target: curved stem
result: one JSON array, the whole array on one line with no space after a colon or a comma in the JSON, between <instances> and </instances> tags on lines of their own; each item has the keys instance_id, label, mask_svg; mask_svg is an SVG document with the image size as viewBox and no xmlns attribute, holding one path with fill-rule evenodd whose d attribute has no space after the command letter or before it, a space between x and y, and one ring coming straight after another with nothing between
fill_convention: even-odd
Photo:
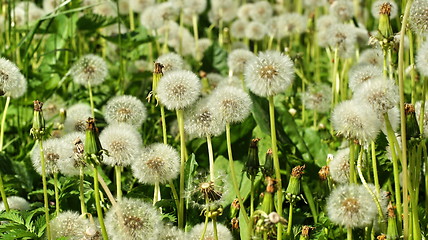
<instances>
[{"instance_id":1,"label":"curved stem","mask_svg":"<svg viewBox=\"0 0 428 240\"><path fill-rule=\"evenodd\" d=\"M275 173L277 184L276 183L277 191L277 213L278 213L281 218L283 214L282 202L283 204L282 182L281 177L279 160L277 146L276 129L275 124L274 101L273 96L269 96L269 104L270 124L271 132L272 154L273 157ZM279 224L277 230L277 239L280 240L282 239L282 224Z\"/></svg>"},{"instance_id":2,"label":"curved stem","mask_svg":"<svg viewBox=\"0 0 428 240\"><path fill-rule=\"evenodd\" d=\"M122 167L117 165L113 168L115 168L116 186L116 192L118 201L122 200L122 194L121 179L121 175Z\"/></svg>"},{"instance_id":3,"label":"curved stem","mask_svg":"<svg viewBox=\"0 0 428 240\"><path fill-rule=\"evenodd\" d=\"M47 190L46 171L46 166L44 152L43 144L43 140L41 138L39 141L40 157L41 157L42 177L43 188L44 202L44 206L46 222L46 232L48 240L52 240L51 239L50 222L48 197Z\"/></svg>"},{"instance_id":4,"label":"curved stem","mask_svg":"<svg viewBox=\"0 0 428 240\"><path fill-rule=\"evenodd\" d=\"M184 173L185 175L185 166L186 158L185 154L186 150L184 130L183 114L183 110L181 109L177 109L176 114L179 127L180 139L180 151L181 155L180 170L180 203L178 211L178 227L180 228L184 228L184 209L185 193L184 188L185 178Z\"/></svg>"},{"instance_id":5,"label":"curved stem","mask_svg":"<svg viewBox=\"0 0 428 240\"><path fill-rule=\"evenodd\" d=\"M249 223L249 218L246 211L243 201L244 200L241 196L239 187L237 179L235 174L234 162L232 154L231 142L230 131L230 123L226 123L226 133L227 143L229 162L229 166L233 185L235 193L238 198L238 200L240 207L240 211L242 211L246 223Z\"/></svg>"},{"instance_id":6,"label":"curved stem","mask_svg":"<svg viewBox=\"0 0 428 240\"><path fill-rule=\"evenodd\" d=\"M102 233L102 236L104 240L108 240L108 236L106 230L106 228L104 222L102 209L100 203L99 182L98 184L98 173L97 166L94 166L94 189L95 201L98 219L99 221Z\"/></svg>"},{"instance_id":7,"label":"curved stem","mask_svg":"<svg viewBox=\"0 0 428 240\"><path fill-rule=\"evenodd\" d=\"M211 136L208 135L206 138L207 138L207 143L209 159L210 178L210 181L213 182L214 182L215 178L214 162L213 153L212 145Z\"/></svg>"},{"instance_id":8,"label":"curved stem","mask_svg":"<svg viewBox=\"0 0 428 240\"><path fill-rule=\"evenodd\" d=\"M10 104L10 98L9 95L6 99L6 101L2 116L0 128L0 152L3 152L4 133L5 122L9 104ZM3 177L1 173L0 174L0 192L3 202L5 209L8 213L9 209L10 211L6 193L4 188L3 179L2 180Z\"/></svg>"},{"instance_id":9,"label":"curved stem","mask_svg":"<svg viewBox=\"0 0 428 240\"><path fill-rule=\"evenodd\" d=\"M54 185L55 199L56 213L57 217L60 211L59 193L58 186L58 173L54 173Z\"/></svg>"}]
</instances>

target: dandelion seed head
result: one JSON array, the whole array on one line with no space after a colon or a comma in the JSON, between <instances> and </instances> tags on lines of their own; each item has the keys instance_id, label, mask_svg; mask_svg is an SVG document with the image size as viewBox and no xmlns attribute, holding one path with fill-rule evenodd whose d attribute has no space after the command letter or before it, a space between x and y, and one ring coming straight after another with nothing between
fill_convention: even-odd
<instances>
[{"instance_id":1,"label":"dandelion seed head","mask_svg":"<svg viewBox=\"0 0 428 240\"><path fill-rule=\"evenodd\" d=\"M21 197L17 196L10 196L6 198L10 209L13 209L21 211L27 211L31 209L30 204L27 200ZM0 212L5 210L3 201L1 201L0 204Z\"/></svg>"},{"instance_id":2,"label":"dandelion seed head","mask_svg":"<svg viewBox=\"0 0 428 240\"><path fill-rule=\"evenodd\" d=\"M377 209L371 196L363 186L351 184L349 185L342 185L333 190L327 200L327 215L333 223L343 226L353 228L359 228L367 226L371 224L375 218L377 213Z\"/></svg>"},{"instance_id":3,"label":"dandelion seed head","mask_svg":"<svg viewBox=\"0 0 428 240\"><path fill-rule=\"evenodd\" d=\"M273 13L273 9L271 5L268 1L259 1L254 3L250 9L250 13L249 17L254 21L266 22L268 19L272 17Z\"/></svg>"},{"instance_id":4,"label":"dandelion seed head","mask_svg":"<svg viewBox=\"0 0 428 240\"><path fill-rule=\"evenodd\" d=\"M109 153L104 156L103 161L106 164L110 166L128 166L139 158L141 151L142 141L140 136L137 130L133 126L123 123L119 123L117 124L112 124L105 128L101 133L99 138L102 146Z\"/></svg>"},{"instance_id":5,"label":"dandelion seed head","mask_svg":"<svg viewBox=\"0 0 428 240\"><path fill-rule=\"evenodd\" d=\"M80 216L77 212L69 211L59 213L50 223L52 239L63 238L61 237L66 237L71 240L80 240L85 237L84 231L89 224L88 220Z\"/></svg>"},{"instance_id":6,"label":"dandelion seed head","mask_svg":"<svg viewBox=\"0 0 428 240\"><path fill-rule=\"evenodd\" d=\"M425 41L421 46L418 51L416 57L416 66L419 72L424 76L428 76L428 41Z\"/></svg>"},{"instance_id":7,"label":"dandelion seed head","mask_svg":"<svg viewBox=\"0 0 428 240\"><path fill-rule=\"evenodd\" d=\"M184 240L185 238L185 233L180 229L175 226L173 226L165 225L160 233L159 237L158 235L158 240Z\"/></svg>"},{"instance_id":8,"label":"dandelion seed head","mask_svg":"<svg viewBox=\"0 0 428 240\"><path fill-rule=\"evenodd\" d=\"M237 19L231 24L230 31L231 35L235 38L241 39L245 37L247 35L245 34L246 28L249 22L246 20L241 19Z\"/></svg>"},{"instance_id":9,"label":"dandelion seed head","mask_svg":"<svg viewBox=\"0 0 428 240\"><path fill-rule=\"evenodd\" d=\"M308 90L301 95L302 103L304 103L307 109L310 109L320 113L324 113L329 111L330 110L331 98L331 88L329 85L325 84L318 84L314 85L311 85Z\"/></svg>"},{"instance_id":10,"label":"dandelion seed head","mask_svg":"<svg viewBox=\"0 0 428 240\"><path fill-rule=\"evenodd\" d=\"M207 6L207 0L183 0L183 9L187 14L191 15L195 14L197 15L202 14L205 10Z\"/></svg>"},{"instance_id":11,"label":"dandelion seed head","mask_svg":"<svg viewBox=\"0 0 428 240\"><path fill-rule=\"evenodd\" d=\"M345 22L350 20L353 16L354 12L353 8L353 4L351 1L345 0L336 0L330 6L330 14L331 14L336 17L336 18L342 22Z\"/></svg>"},{"instance_id":12,"label":"dandelion seed head","mask_svg":"<svg viewBox=\"0 0 428 240\"><path fill-rule=\"evenodd\" d=\"M153 185L157 182L162 183L166 183L178 177L180 165L180 158L179 154L176 149L175 149L169 145L160 143L155 143L150 145L143 149L142 154L138 157L139 160L134 162L131 167L134 175L140 182Z\"/></svg>"},{"instance_id":13,"label":"dandelion seed head","mask_svg":"<svg viewBox=\"0 0 428 240\"><path fill-rule=\"evenodd\" d=\"M59 172L57 164L60 159L67 157L66 153L62 145L62 141L59 139L49 139L43 142L43 147L46 170L46 174L51 175ZM42 174L41 158L40 153L40 148L35 148L31 154L31 158L33 166L37 173Z\"/></svg>"},{"instance_id":14,"label":"dandelion seed head","mask_svg":"<svg viewBox=\"0 0 428 240\"><path fill-rule=\"evenodd\" d=\"M0 57L0 92L7 93L8 93L15 90L14 89L18 87L20 80L22 76L19 69L15 64L8 60L2 57L1 59Z\"/></svg>"},{"instance_id":15,"label":"dandelion seed head","mask_svg":"<svg viewBox=\"0 0 428 240\"><path fill-rule=\"evenodd\" d=\"M202 209L210 209L217 208L222 206L225 207L226 201L230 197L231 192L230 191L231 187L230 182L228 178L223 171L216 171L214 181L210 181L209 176L203 173L197 173L189 187L186 191L186 198L188 198L191 204L197 208ZM206 202L207 197L210 201Z\"/></svg>"},{"instance_id":16,"label":"dandelion seed head","mask_svg":"<svg viewBox=\"0 0 428 240\"><path fill-rule=\"evenodd\" d=\"M108 17L116 17L117 15L117 10L116 3L112 1L108 0L105 0L98 3L102 3L93 7L93 13L103 16Z\"/></svg>"},{"instance_id":17,"label":"dandelion seed head","mask_svg":"<svg viewBox=\"0 0 428 240\"><path fill-rule=\"evenodd\" d=\"M379 19L381 7L387 4L389 4L391 10L390 15L390 19L393 19L397 17L398 13L398 7L394 0L377 0L376 1L372 3L371 9L371 13L374 18Z\"/></svg>"},{"instance_id":18,"label":"dandelion seed head","mask_svg":"<svg viewBox=\"0 0 428 240\"><path fill-rule=\"evenodd\" d=\"M170 110L183 109L189 106L195 102L199 97L201 89L201 84L199 78L192 72L185 70L177 70L169 72L162 77L159 82L157 90L159 101L164 104L166 108Z\"/></svg>"},{"instance_id":19,"label":"dandelion seed head","mask_svg":"<svg viewBox=\"0 0 428 240\"><path fill-rule=\"evenodd\" d=\"M409 17L409 21L411 29L416 33L420 33L427 32L428 26L428 1L424 0L414 0L412 4L410 11Z\"/></svg>"},{"instance_id":20,"label":"dandelion seed head","mask_svg":"<svg viewBox=\"0 0 428 240\"><path fill-rule=\"evenodd\" d=\"M78 84L86 86L90 83L92 87L100 84L104 81L107 76L108 72L107 64L106 64L105 60L98 56L91 54L83 56L74 64L70 70L71 76L73 77L73 81Z\"/></svg>"},{"instance_id":21,"label":"dandelion seed head","mask_svg":"<svg viewBox=\"0 0 428 240\"><path fill-rule=\"evenodd\" d=\"M231 21L236 17L238 8L238 2L237 2L233 0L212 0L210 1L211 5L211 9L208 13L208 18L210 22L210 23L217 24L221 18L223 22L227 23Z\"/></svg>"},{"instance_id":22,"label":"dandelion seed head","mask_svg":"<svg viewBox=\"0 0 428 240\"><path fill-rule=\"evenodd\" d=\"M147 8L155 4L155 0L129 0L130 10L131 8L134 12L141 13Z\"/></svg>"},{"instance_id":23,"label":"dandelion seed head","mask_svg":"<svg viewBox=\"0 0 428 240\"><path fill-rule=\"evenodd\" d=\"M161 55L155 62L163 65L163 73L176 70L182 70L184 67L184 62L183 58L179 55L175 53L168 53Z\"/></svg>"},{"instance_id":24,"label":"dandelion seed head","mask_svg":"<svg viewBox=\"0 0 428 240\"><path fill-rule=\"evenodd\" d=\"M350 140L358 141L359 144L364 145L371 141L375 139L380 129L381 124L377 116L377 115L369 104L364 102L360 102L355 100L349 100L341 102L337 105L333 111L331 118L331 122L333 127L337 134L342 136Z\"/></svg>"},{"instance_id":25,"label":"dandelion seed head","mask_svg":"<svg viewBox=\"0 0 428 240\"><path fill-rule=\"evenodd\" d=\"M337 152L332 159L332 160L329 164L330 175L333 180L338 183L343 184L348 183L349 181L350 169L350 165L349 158L350 160L349 151L350 153L349 148L345 148L345 149L338 150Z\"/></svg>"},{"instance_id":26,"label":"dandelion seed head","mask_svg":"<svg viewBox=\"0 0 428 240\"><path fill-rule=\"evenodd\" d=\"M135 97L130 95L123 95L114 97L107 102L104 113L105 118L107 123L111 124L118 123L125 123L131 125L135 127L139 127L145 121L147 117L147 111L142 101Z\"/></svg>"},{"instance_id":27,"label":"dandelion seed head","mask_svg":"<svg viewBox=\"0 0 428 240\"><path fill-rule=\"evenodd\" d=\"M185 125L185 129L187 133L192 136L202 137L213 136L217 136L221 134L224 130L224 123L222 120L218 110L214 107L213 103L210 98L206 98L200 100L193 109L189 110L189 114L186 114Z\"/></svg>"},{"instance_id":28,"label":"dandelion seed head","mask_svg":"<svg viewBox=\"0 0 428 240\"><path fill-rule=\"evenodd\" d=\"M356 39L357 41L355 27L349 24L342 24L338 23L331 26L326 33L328 37L328 45L333 49L337 48L339 56L343 58L348 58L352 57L355 52Z\"/></svg>"},{"instance_id":29,"label":"dandelion seed head","mask_svg":"<svg viewBox=\"0 0 428 240\"><path fill-rule=\"evenodd\" d=\"M245 34L248 39L259 41L257 40L262 40L266 34L267 30L266 26L262 23L257 21L252 21L248 23L245 30Z\"/></svg>"},{"instance_id":30,"label":"dandelion seed head","mask_svg":"<svg viewBox=\"0 0 428 240\"><path fill-rule=\"evenodd\" d=\"M364 101L368 102L373 109L381 115L382 115L397 105L399 100L398 96L398 88L393 81L394 80L389 80L382 77L363 82L355 91L354 94L354 99L357 101Z\"/></svg>"},{"instance_id":31,"label":"dandelion seed head","mask_svg":"<svg viewBox=\"0 0 428 240\"><path fill-rule=\"evenodd\" d=\"M382 50L378 49L367 49L362 52L358 61L359 64L364 64L371 65L379 67L383 67L383 54Z\"/></svg>"},{"instance_id":32,"label":"dandelion seed head","mask_svg":"<svg viewBox=\"0 0 428 240\"><path fill-rule=\"evenodd\" d=\"M229 69L233 71L235 74L239 74L244 72L245 66L251 60L256 57L251 51L243 49L235 49L237 50L232 50L228 56L228 61L227 61Z\"/></svg>"},{"instance_id":33,"label":"dandelion seed head","mask_svg":"<svg viewBox=\"0 0 428 240\"><path fill-rule=\"evenodd\" d=\"M240 6L238 10L237 15L239 19L240 20L244 20L242 21L248 22L250 20L251 16L254 6L254 4L252 3L245 3Z\"/></svg>"},{"instance_id":34,"label":"dandelion seed head","mask_svg":"<svg viewBox=\"0 0 428 240\"><path fill-rule=\"evenodd\" d=\"M220 87L213 91L212 95L209 97L213 100L210 101L213 102L213 107L219 111L220 117L222 121L232 123L237 123L241 122L246 119L249 115L251 110L252 102L250 96L245 91L240 88L227 86L228 87Z\"/></svg>"},{"instance_id":35,"label":"dandelion seed head","mask_svg":"<svg viewBox=\"0 0 428 240\"><path fill-rule=\"evenodd\" d=\"M157 211L153 208L151 204L146 203L140 199L123 198L122 200L117 202L117 204L112 206L106 214L105 223L109 239L116 240L121 240L125 235L128 239L137 240L156 240L158 235L161 230L161 218Z\"/></svg>"},{"instance_id":36,"label":"dandelion seed head","mask_svg":"<svg viewBox=\"0 0 428 240\"><path fill-rule=\"evenodd\" d=\"M218 223L217 224L217 233L218 239L225 240L231 240L234 238L233 237L230 231L225 225ZM199 240L204 230L204 223L200 223L200 224L195 225L186 237L190 240ZM210 240L214 239L214 232L213 225L212 223L208 223L205 234L203 240Z\"/></svg>"},{"instance_id":37,"label":"dandelion seed head","mask_svg":"<svg viewBox=\"0 0 428 240\"><path fill-rule=\"evenodd\" d=\"M383 76L382 68L376 65L362 64L357 64L350 69L349 74L349 88L353 91L355 91L363 85L363 83L367 82L372 80Z\"/></svg>"},{"instance_id":38,"label":"dandelion seed head","mask_svg":"<svg viewBox=\"0 0 428 240\"><path fill-rule=\"evenodd\" d=\"M288 13L280 16L278 20L279 20L278 23L279 27L283 33L279 36L290 36L295 34L299 34L303 33L306 29L306 24L307 20L306 17L298 13Z\"/></svg>"},{"instance_id":39,"label":"dandelion seed head","mask_svg":"<svg viewBox=\"0 0 428 240\"><path fill-rule=\"evenodd\" d=\"M291 85L294 77L293 62L288 56L276 51L267 51L259 53L259 56L251 61L246 65L244 74L247 87L255 94L264 97L272 96L282 92Z\"/></svg>"},{"instance_id":40,"label":"dandelion seed head","mask_svg":"<svg viewBox=\"0 0 428 240\"><path fill-rule=\"evenodd\" d=\"M80 174L80 168L86 167L86 161L85 163L83 152L85 139L85 135L81 132L73 132L66 135L61 138L62 144L64 151L64 158L60 159L57 163L58 168L60 172L66 176L75 176Z\"/></svg>"},{"instance_id":41,"label":"dandelion seed head","mask_svg":"<svg viewBox=\"0 0 428 240\"><path fill-rule=\"evenodd\" d=\"M165 23L158 18L156 9L157 9L155 5L154 6L150 6L146 7L140 16L140 21L141 25L145 27L150 30L156 30L162 27Z\"/></svg>"},{"instance_id":42,"label":"dandelion seed head","mask_svg":"<svg viewBox=\"0 0 428 240\"><path fill-rule=\"evenodd\" d=\"M90 117L92 116L91 111L91 109L89 105L84 103L78 103L73 105L67 109L67 114L66 119L64 123L64 128L65 132L75 132L73 131L81 132L85 132L86 128L86 120Z\"/></svg>"}]
</instances>

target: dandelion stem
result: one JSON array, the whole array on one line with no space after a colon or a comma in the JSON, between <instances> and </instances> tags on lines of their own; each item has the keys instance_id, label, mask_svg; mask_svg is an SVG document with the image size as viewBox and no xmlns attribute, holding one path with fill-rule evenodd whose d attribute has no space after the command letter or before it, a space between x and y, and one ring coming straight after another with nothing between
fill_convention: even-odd
<instances>
[{"instance_id":1,"label":"dandelion stem","mask_svg":"<svg viewBox=\"0 0 428 240\"><path fill-rule=\"evenodd\" d=\"M282 201L283 203L282 182L281 177L279 160L277 146L276 129L275 125L274 100L273 96L269 96L269 105L270 123L271 131L272 153L272 157L273 155L275 173L277 184L276 183L277 189L277 213L278 213L281 218L283 214ZM280 240L282 239L282 224L279 224L277 229L278 237L277 239Z\"/></svg>"},{"instance_id":2,"label":"dandelion stem","mask_svg":"<svg viewBox=\"0 0 428 240\"><path fill-rule=\"evenodd\" d=\"M195 57L199 62L199 55L200 57L199 49L199 45L198 28L198 16L197 14L193 14L192 16L193 32L195 44L194 46L195 50Z\"/></svg>"},{"instance_id":3,"label":"dandelion stem","mask_svg":"<svg viewBox=\"0 0 428 240\"><path fill-rule=\"evenodd\" d=\"M106 228L104 222L102 209L100 203L99 182L98 184L98 170L96 166L94 166L94 188L95 202L96 206L97 214L99 221L102 233L102 236L104 240L108 240L108 236L106 230Z\"/></svg>"},{"instance_id":4,"label":"dandelion stem","mask_svg":"<svg viewBox=\"0 0 428 240\"><path fill-rule=\"evenodd\" d=\"M211 137L210 135L207 135L207 143L209 159L210 178L210 181L213 182L214 182L215 177L214 168L214 164L213 151Z\"/></svg>"},{"instance_id":5,"label":"dandelion stem","mask_svg":"<svg viewBox=\"0 0 428 240\"><path fill-rule=\"evenodd\" d=\"M163 105L163 104L160 105L161 115L162 126L163 142L165 144L167 144L167 139L166 124L165 113L165 109Z\"/></svg>"},{"instance_id":6,"label":"dandelion stem","mask_svg":"<svg viewBox=\"0 0 428 240\"><path fill-rule=\"evenodd\" d=\"M377 194L378 198L379 197L380 191L380 187L378 175L377 164L376 152L375 145L374 141L371 141L371 149L372 163L374 179L375 186Z\"/></svg>"},{"instance_id":7,"label":"dandelion stem","mask_svg":"<svg viewBox=\"0 0 428 240\"><path fill-rule=\"evenodd\" d=\"M350 173L349 177L350 183L354 183L356 184L357 182L355 170L355 161L356 147L355 143L354 145L351 139L349 143L350 152L350 156L349 160L350 166Z\"/></svg>"},{"instance_id":8,"label":"dandelion stem","mask_svg":"<svg viewBox=\"0 0 428 240\"><path fill-rule=\"evenodd\" d=\"M352 240L353 239L352 234L352 228L351 227L347 227L347 240Z\"/></svg>"},{"instance_id":9,"label":"dandelion stem","mask_svg":"<svg viewBox=\"0 0 428 240\"><path fill-rule=\"evenodd\" d=\"M241 210L243 214L245 222L249 224L249 218L246 211L243 201L244 200L241 195L237 179L235 170L233 157L232 152L231 143L230 128L230 124L228 121L226 124L226 133L227 143L229 162L229 166L233 185L235 193L238 198L238 202Z\"/></svg>"},{"instance_id":10,"label":"dandelion stem","mask_svg":"<svg viewBox=\"0 0 428 240\"><path fill-rule=\"evenodd\" d=\"M4 134L4 132L5 122L9 104L10 104L10 99L9 95L6 99L6 101L2 116L0 128L0 154L3 150ZM4 206L6 211L8 212L9 210L9 206L6 194L4 187L3 181L2 177L3 178L2 174L0 172L0 191Z\"/></svg>"},{"instance_id":11,"label":"dandelion stem","mask_svg":"<svg viewBox=\"0 0 428 240\"><path fill-rule=\"evenodd\" d=\"M185 193L184 191L184 187L185 175L184 177L185 167L186 157L185 155L186 149L184 130L183 114L183 110L178 108L176 112L178 124L180 136L180 151L181 155L180 170L180 203L178 211L178 227L180 228L184 228L184 203L185 199L184 197Z\"/></svg>"},{"instance_id":12,"label":"dandelion stem","mask_svg":"<svg viewBox=\"0 0 428 240\"><path fill-rule=\"evenodd\" d=\"M338 100L338 88L337 75L339 62L338 53L338 49L336 46L334 50L333 62L332 79L331 77L332 85L332 108L334 107Z\"/></svg>"},{"instance_id":13,"label":"dandelion stem","mask_svg":"<svg viewBox=\"0 0 428 240\"><path fill-rule=\"evenodd\" d=\"M54 173L54 187L55 197L56 215L58 215L60 211L59 193L58 184L58 173Z\"/></svg>"},{"instance_id":14,"label":"dandelion stem","mask_svg":"<svg viewBox=\"0 0 428 240\"><path fill-rule=\"evenodd\" d=\"M46 232L48 240L51 240L50 221L49 210L48 196L47 191L46 170L46 166L44 153L43 144L43 140L41 139L39 139L39 145L41 161L43 190L44 198L44 203L46 223Z\"/></svg>"},{"instance_id":15,"label":"dandelion stem","mask_svg":"<svg viewBox=\"0 0 428 240\"><path fill-rule=\"evenodd\" d=\"M250 180L251 184L250 189L250 216L253 216L254 212L254 205L255 191L254 186L255 176L253 175L251 175L251 179Z\"/></svg>"},{"instance_id":16,"label":"dandelion stem","mask_svg":"<svg viewBox=\"0 0 428 240\"><path fill-rule=\"evenodd\" d=\"M94 110L94 106L93 97L91 85L89 81L88 82L88 88L90 101L91 111L92 117L95 118Z\"/></svg>"},{"instance_id":17,"label":"dandelion stem","mask_svg":"<svg viewBox=\"0 0 428 240\"><path fill-rule=\"evenodd\" d=\"M177 209L179 209L180 202L179 201L179 196L177 192L173 181L170 178L169 182L170 188L171 188L174 199Z\"/></svg>"},{"instance_id":18,"label":"dandelion stem","mask_svg":"<svg viewBox=\"0 0 428 240\"><path fill-rule=\"evenodd\" d=\"M121 179L121 175L122 167L117 165L113 168L115 168L116 186L116 190L117 198L119 201L122 200L122 194Z\"/></svg>"},{"instance_id":19,"label":"dandelion stem","mask_svg":"<svg viewBox=\"0 0 428 240\"><path fill-rule=\"evenodd\" d=\"M204 240L205 238L204 239L206 231L209 220L209 218L207 214L204 215L206 215L205 218L204 226L201 236L199 240Z\"/></svg>"},{"instance_id":20,"label":"dandelion stem","mask_svg":"<svg viewBox=\"0 0 428 240\"><path fill-rule=\"evenodd\" d=\"M80 195L81 211L82 215L86 215L87 211L85 203L84 192L84 178L83 167L80 167L79 180L79 189Z\"/></svg>"},{"instance_id":21,"label":"dandelion stem","mask_svg":"<svg viewBox=\"0 0 428 240\"><path fill-rule=\"evenodd\" d=\"M287 236L291 236L292 225L293 217L293 205L295 204L291 203L290 202L289 212L289 216L287 230Z\"/></svg>"},{"instance_id":22,"label":"dandelion stem","mask_svg":"<svg viewBox=\"0 0 428 240\"><path fill-rule=\"evenodd\" d=\"M133 9L130 6L129 8L129 18L130 30L133 31L135 30L134 15Z\"/></svg>"},{"instance_id":23,"label":"dandelion stem","mask_svg":"<svg viewBox=\"0 0 428 240\"><path fill-rule=\"evenodd\" d=\"M156 183L155 181L154 190L153 205L154 207L155 205L160 199L160 186L158 180Z\"/></svg>"},{"instance_id":24,"label":"dandelion stem","mask_svg":"<svg viewBox=\"0 0 428 240\"><path fill-rule=\"evenodd\" d=\"M213 226L214 240L218 240L217 224L216 218L215 217L213 218L212 219Z\"/></svg>"}]
</instances>

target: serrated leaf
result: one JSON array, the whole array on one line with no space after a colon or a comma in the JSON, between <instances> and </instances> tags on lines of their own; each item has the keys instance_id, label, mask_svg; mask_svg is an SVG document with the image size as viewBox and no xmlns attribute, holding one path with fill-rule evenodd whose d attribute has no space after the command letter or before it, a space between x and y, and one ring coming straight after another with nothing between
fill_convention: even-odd
<instances>
[{"instance_id":1,"label":"serrated leaf","mask_svg":"<svg viewBox=\"0 0 428 240\"><path fill-rule=\"evenodd\" d=\"M116 44L119 44L119 41L123 47L130 47L139 45L150 42L154 40L153 37L149 36L146 29L141 27L135 31L109 36L103 36L105 39Z\"/></svg>"},{"instance_id":2,"label":"serrated leaf","mask_svg":"<svg viewBox=\"0 0 428 240\"><path fill-rule=\"evenodd\" d=\"M21 215L17 212L13 211L8 211L10 212L5 212L1 214L0 215L0 219L2 220L6 220L23 225L24 225L24 220Z\"/></svg>"},{"instance_id":3,"label":"serrated leaf","mask_svg":"<svg viewBox=\"0 0 428 240\"><path fill-rule=\"evenodd\" d=\"M78 19L76 24L78 29L81 30L93 31L99 28L107 26L112 24L116 22L116 18L110 18L96 14L90 13L82 15L79 19Z\"/></svg>"}]
</instances>

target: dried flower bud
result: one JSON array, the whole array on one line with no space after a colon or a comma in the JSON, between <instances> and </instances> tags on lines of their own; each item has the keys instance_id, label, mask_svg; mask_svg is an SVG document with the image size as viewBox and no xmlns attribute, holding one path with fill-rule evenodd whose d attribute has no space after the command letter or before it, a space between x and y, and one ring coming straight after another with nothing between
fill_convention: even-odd
<instances>
[{"instance_id":1,"label":"dried flower bud","mask_svg":"<svg viewBox=\"0 0 428 240\"><path fill-rule=\"evenodd\" d=\"M252 179L253 178L258 174L260 166L259 162L258 151L258 142L261 140L258 138L254 138L256 139L252 139L250 145L248 153L248 157L247 161L245 165L245 170L247 173L248 178Z\"/></svg>"},{"instance_id":2,"label":"dried flower bud","mask_svg":"<svg viewBox=\"0 0 428 240\"><path fill-rule=\"evenodd\" d=\"M264 177L269 177L274 175L274 170L273 161L272 150L270 149L268 149L266 155L265 163L262 169L262 174L263 172Z\"/></svg>"},{"instance_id":3,"label":"dried flower bud","mask_svg":"<svg viewBox=\"0 0 428 240\"><path fill-rule=\"evenodd\" d=\"M36 100L32 103L34 103L34 107L33 124L30 134L34 136L32 137L37 140L41 140L45 134L45 124L43 116L42 105L43 107L43 102L41 102L37 100Z\"/></svg>"},{"instance_id":4,"label":"dried flower bud","mask_svg":"<svg viewBox=\"0 0 428 240\"><path fill-rule=\"evenodd\" d=\"M405 104L405 108L406 122L406 136L407 140L409 140L413 138L419 138L420 134L418 123L416 118L415 109L413 105L411 104Z\"/></svg>"},{"instance_id":5,"label":"dried flower bud","mask_svg":"<svg viewBox=\"0 0 428 240\"><path fill-rule=\"evenodd\" d=\"M329 175L329 168L328 166L324 166L319 170L318 174L320 179L323 181L327 180L327 179Z\"/></svg>"}]
</instances>

